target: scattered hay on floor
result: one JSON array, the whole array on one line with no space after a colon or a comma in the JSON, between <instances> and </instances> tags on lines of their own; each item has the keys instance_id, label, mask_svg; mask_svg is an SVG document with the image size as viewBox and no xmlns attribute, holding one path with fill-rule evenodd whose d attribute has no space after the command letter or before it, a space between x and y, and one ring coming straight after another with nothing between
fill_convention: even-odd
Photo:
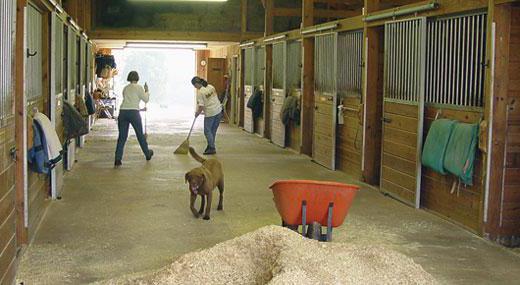
<instances>
[{"instance_id":1,"label":"scattered hay on floor","mask_svg":"<svg viewBox=\"0 0 520 285\"><path fill-rule=\"evenodd\" d=\"M322 243L312 240L305 239L296 233L278 226L268 226L217 245L211 248L183 255L168 266L156 272L138 277L124 277L101 283L114 285L127 284L288 284L435 284L434 278L411 259L400 253L376 246L360 246L336 243Z\"/></svg>"}]
</instances>

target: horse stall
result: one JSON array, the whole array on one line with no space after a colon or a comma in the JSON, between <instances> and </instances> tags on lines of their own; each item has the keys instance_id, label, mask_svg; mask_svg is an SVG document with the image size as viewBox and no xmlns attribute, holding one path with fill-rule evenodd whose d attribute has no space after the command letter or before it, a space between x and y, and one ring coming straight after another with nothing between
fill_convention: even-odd
<instances>
[{"instance_id":1,"label":"horse stall","mask_svg":"<svg viewBox=\"0 0 520 285\"><path fill-rule=\"evenodd\" d=\"M78 89L79 80L78 71L78 58L79 60L78 52L79 54L78 47L79 47L78 42L79 37L76 32L72 27L69 26L65 28L66 40L67 44L66 49L66 54L67 54L65 62L66 70L66 83L67 89L65 93L65 101L71 105L74 106ZM66 153L65 160L65 165L67 170L72 170L73 166L75 162L76 146L76 140L71 140L66 142L65 143L65 149Z\"/></svg>"},{"instance_id":2,"label":"horse stall","mask_svg":"<svg viewBox=\"0 0 520 285\"><path fill-rule=\"evenodd\" d=\"M315 107L313 121L314 129L312 147L312 157L315 162L330 169L335 170L336 166L336 132L337 102L336 76L337 72L337 47L338 37L337 33L328 33L326 34L320 34L315 36L315 58L314 69L315 79L314 102Z\"/></svg>"},{"instance_id":3,"label":"horse stall","mask_svg":"<svg viewBox=\"0 0 520 285\"><path fill-rule=\"evenodd\" d=\"M52 13L51 24L52 37L51 46L51 89L50 103L51 113L50 120L55 129L62 144L64 141L64 132L62 116L63 111L64 89L64 57L66 54L64 51L64 29L65 25L61 18L56 13ZM53 199L61 196L61 190L63 187L63 181L64 167L63 160L60 160L52 170L51 175L51 195Z\"/></svg>"},{"instance_id":4,"label":"horse stall","mask_svg":"<svg viewBox=\"0 0 520 285\"><path fill-rule=\"evenodd\" d=\"M259 135L263 137L265 130L265 126L266 124L264 118L266 108L265 95L265 69L266 59L265 46L256 46L254 49L254 58L253 62L254 64L253 85L255 90L257 89L263 92L263 96L262 101L263 109L261 114L257 118L253 118L254 120L254 132Z\"/></svg>"},{"instance_id":5,"label":"horse stall","mask_svg":"<svg viewBox=\"0 0 520 285\"><path fill-rule=\"evenodd\" d=\"M302 78L302 42L299 40L294 40L286 42L286 52L287 56L286 65L285 83L286 93L287 96L293 96L297 97L301 110ZM300 151L301 139L301 131L300 122L295 122L292 119L286 127L285 140L285 145L289 148L298 152Z\"/></svg>"},{"instance_id":6,"label":"horse stall","mask_svg":"<svg viewBox=\"0 0 520 285\"><path fill-rule=\"evenodd\" d=\"M242 54L244 55L243 61L244 67L244 101L244 114L243 127L245 131L252 133L254 132L254 126L253 117L251 109L247 107L247 103L253 94L254 85L253 87L253 74L254 74L253 70L254 66L253 67L254 57L254 48L250 47L251 48L245 48Z\"/></svg>"},{"instance_id":7,"label":"horse stall","mask_svg":"<svg viewBox=\"0 0 520 285\"><path fill-rule=\"evenodd\" d=\"M425 118L424 130L426 135L433 120L440 118L450 119L465 123L479 124L483 117L486 40L486 29L487 17L485 13L473 13L448 17L429 18L427 22L426 42ZM462 184L454 175L442 175L424 166L422 174L422 181L421 206L450 219L476 232L480 231L482 218L481 214L484 197L483 179L484 155L477 149L474 165L473 186Z\"/></svg>"},{"instance_id":8,"label":"horse stall","mask_svg":"<svg viewBox=\"0 0 520 285\"><path fill-rule=\"evenodd\" d=\"M281 119L281 115L282 107L286 96L286 77L285 79L287 65L286 61L287 57L287 47L286 42L278 42L273 44L272 63L272 87L270 104L271 104L270 108L271 115L270 117L271 121L270 125L271 129L271 140L276 146L285 147L286 132L286 128Z\"/></svg>"},{"instance_id":9,"label":"horse stall","mask_svg":"<svg viewBox=\"0 0 520 285\"><path fill-rule=\"evenodd\" d=\"M27 150L33 147L33 117L39 111L49 117L49 98L48 87L45 81L48 75L46 59L48 51L47 47L49 30L47 14L37 6L29 3L25 9L26 19L25 44L26 48L24 90L25 88L25 109L28 115L24 125L25 149ZM38 173L34 171L29 170L26 164L24 171L24 227L28 229L28 237L32 238L41 219L48 202L49 188L50 182L47 175Z\"/></svg>"},{"instance_id":10,"label":"horse stall","mask_svg":"<svg viewBox=\"0 0 520 285\"><path fill-rule=\"evenodd\" d=\"M362 116L363 112L362 99L362 70L363 30L339 33L338 35L337 54L337 88L338 114L337 135L336 158L336 168L358 179L362 178L362 157L364 136L363 135L363 123Z\"/></svg>"}]
</instances>

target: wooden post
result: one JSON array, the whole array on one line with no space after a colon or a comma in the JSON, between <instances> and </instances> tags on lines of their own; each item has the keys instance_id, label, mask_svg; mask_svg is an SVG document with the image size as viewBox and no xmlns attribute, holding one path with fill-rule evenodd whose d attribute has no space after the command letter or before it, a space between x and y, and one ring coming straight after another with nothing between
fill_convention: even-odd
<instances>
[{"instance_id":1,"label":"wooden post","mask_svg":"<svg viewBox=\"0 0 520 285\"><path fill-rule=\"evenodd\" d=\"M508 68L510 49L511 10L509 5L501 5L494 8L494 1L490 1L489 12L488 10L489 26L492 22L496 23L495 43L494 70L486 69L486 91L485 108L486 122L492 120L491 127L492 127L491 152L488 157L490 160L490 167L488 175L489 185L487 220L484 227L484 232L487 237L493 240L500 236L502 204L504 167L507 126L507 106L509 74ZM489 36L488 47L488 60L493 58L492 50L493 48L491 36ZM492 101L493 108L489 105Z\"/></svg>"},{"instance_id":2,"label":"wooden post","mask_svg":"<svg viewBox=\"0 0 520 285\"><path fill-rule=\"evenodd\" d=\"M264 132L263 136L268 139L272 138L271 137L271 104L272 82L272 58L273 48L272 44L270 44L265 46L265 60L264 85L264 112L263 110L264 118ZM273 16L274 0L265 0L265 28L264 35L268 36L273 34L273 22L274 18Z\"/></svg>"},{"instance_id":3,"label":"wooden post","mask_svg":"<svg viewBox=\"0 0 520 285\"><path fill-rule=\"evenodd\" d=\"M239 83L240 87L239 90L240 94L239 99L240 97L239 104L239 127L243 128L244 127L245 105L245 51L244 49L240 49L239 64L239 72L240 76Z\"/></svg>"},{"instance_id":4,"label":"wooden post","mask_svg":"<svg viewBox=\"0 0 520 285\"><path fill-rule=\"evenodd\" d=\"M314 109L314 37L303 38L303 48L302 52L303 56L302 62L303 66L303 75L301 119L301 153L312 156ZM314 0L303 0L302 23L303 27L313 26L314 22Z\"/></svg>"},{"instance_id":5,"label":"wooden post","mask_svg":"<svg viewBox=\"0 0 520 285\"><path fill-rule=\"evenodd\" d=\"M25 15L24 10L27 5L27 0L17 0L16 25L15 76L15 124L16 154L17 158L16 165L16 228L17 242L18 246L28 242L28 232L24 222L24 192L25 180L24 171L25 159L24 126L24 122L26 119L24 93L24 79L25 75L24 64L25 55L24 44L24 29Z\"/></svg>"},{"instance_id":6,"label":"wooden post","mask_svg":"<svg viewBox=\"0 0 520 285\"><path fill-rule=\"evenodd\" d=\"M381 35L381 28L376 27L374 28L364 28L364 64L363 75L364 89L364 125L365 139L363 179L366 182L373 185L379 185L381 154L381 122L383 94L382 95L383 83L382 48L384 40Z\"/></svg>"},{"instance_id":7,"label":"wooden post","mask_svg":"<svg viewBox=\"0 0 520 285\"><path fill-rule=\"evenodd\" d=\"M244 34L247 32L247 13L248 7L247 0L241 0L241 33Z\"/></svg>"}]
</instances>

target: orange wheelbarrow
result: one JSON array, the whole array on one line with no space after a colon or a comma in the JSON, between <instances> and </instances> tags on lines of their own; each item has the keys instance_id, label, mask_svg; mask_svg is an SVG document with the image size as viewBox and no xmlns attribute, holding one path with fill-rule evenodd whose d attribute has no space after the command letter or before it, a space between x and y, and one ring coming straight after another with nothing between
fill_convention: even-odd
<instances>
[{"instance_id":1,"label":"orange wheelbarrow","mask_svg":"<svg viewBox=\"0 0 520 285\"><path fill-rule=\"evenodd\" d=\"M332 238L332 228L340 226L344 221L357 191L358 191L360 186L331 182L316 181L304 180L283 180L275 182L270 188L273 192L275 205L282 219L282 226L290 228L297 231L300 225L302 226L301 235L321 241L330 241ZM322 225L327 227L327 233L323 235L321 229Z\"/></svg>"}]
</instances>

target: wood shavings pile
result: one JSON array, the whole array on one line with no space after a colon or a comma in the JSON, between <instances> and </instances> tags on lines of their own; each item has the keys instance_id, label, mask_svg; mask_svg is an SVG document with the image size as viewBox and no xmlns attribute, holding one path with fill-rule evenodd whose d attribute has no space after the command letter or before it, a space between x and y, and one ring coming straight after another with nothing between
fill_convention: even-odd
<instances>
[{"instance_id":1,"label":"wood shavings pile","mask_svg":"<svg viewBox=\"0 0 520 285\"><path fill-rule=\"evenodd\" d=\"M169 266L151 274L135 278L125 277L111 280L101 284L118 285L123 284L295 284L436 284L434 278L411 259L400 253L376 246L360 246L336 243L323 243L303 238L299 234L278 226L268 226L217 245L208 249L186 254L180 257Z\"/></svg>"}]
</instances>

